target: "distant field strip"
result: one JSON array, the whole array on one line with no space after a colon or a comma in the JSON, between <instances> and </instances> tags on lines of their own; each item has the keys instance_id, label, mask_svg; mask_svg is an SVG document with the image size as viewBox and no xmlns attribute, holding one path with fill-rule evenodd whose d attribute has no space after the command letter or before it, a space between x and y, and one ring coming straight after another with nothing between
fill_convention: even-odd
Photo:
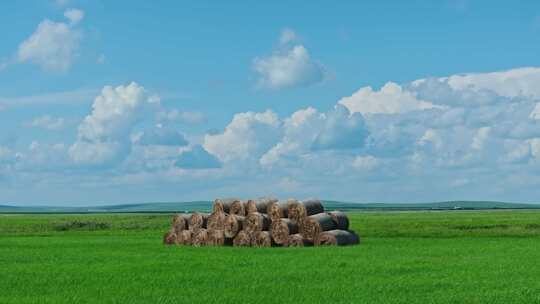
<instances>
[{"instance_id":1,"label":"distant field strip","mask_svg":"<svg viewBox=\"0 0 540 304\"><path fill-rule=\"evenodd\" d=\"M43 215L0 215L0 303L336 303L540 303L540 211L455 211L447 212L349 212L353 229L360 233L362 245L350 247L310 248L216 248L166 247L161 244L162 235L170 225L171 215L151 214Z\"/></svg>"}]
</instances>

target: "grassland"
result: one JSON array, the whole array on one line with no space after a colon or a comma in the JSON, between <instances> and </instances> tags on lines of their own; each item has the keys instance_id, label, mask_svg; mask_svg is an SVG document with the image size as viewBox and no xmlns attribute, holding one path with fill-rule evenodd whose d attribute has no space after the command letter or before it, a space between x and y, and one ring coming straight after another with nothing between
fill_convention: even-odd
<instances>
[{"instance_id":1,"label":"grassland","mask_svg":"<svg viewBox=\"0 0 540 304\"><path fill-rule=\"evenodd\" d=\"M540 211L455 211L447 212L350 212L353 229L362 234L361 246L333 248L271 248L267 249L166 247L161 245L161 236L169 225L170 215L150 214L46 215L0 215L0 303L540 303Z\"/></svg>"}]
</instances>

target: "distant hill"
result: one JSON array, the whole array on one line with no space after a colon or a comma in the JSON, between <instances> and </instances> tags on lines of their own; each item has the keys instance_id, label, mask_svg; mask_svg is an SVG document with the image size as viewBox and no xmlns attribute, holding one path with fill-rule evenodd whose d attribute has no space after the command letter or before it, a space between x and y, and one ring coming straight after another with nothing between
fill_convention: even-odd
<instances>
[{"instance_id":1,"label":"distant hill","mask_svg":"<svg viewBox=\"0 0 540 304\"><path fill-rule=\"evenodd\" d=\"M211 210L212 201L194 201L192 202L164 202L133 204L127 204L98 206L76 207L36 206L21 207L21 206L0 205L0 213L127 213L150 212L160 213L201 211L206 212ZM329 210L379 210L383 211L400 210L476 210L499 209L540 209L540 204L530 204L487 201L455 201L424 203L359 203L335 201L324 201L325 208Z\"/></svg>"}]
</instances>

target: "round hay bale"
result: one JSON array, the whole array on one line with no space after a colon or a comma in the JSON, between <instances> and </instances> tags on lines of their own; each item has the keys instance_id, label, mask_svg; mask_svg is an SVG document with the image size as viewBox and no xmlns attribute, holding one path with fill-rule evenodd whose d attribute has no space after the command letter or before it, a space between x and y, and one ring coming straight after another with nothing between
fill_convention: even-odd
<instances>
[{"instance_id":1,"label":"round hay bale","mask_svg":"<svg viewBox=\"0 0 540 304\"><path fill-rule=\"evenodd\" d=\"M347 216L344 212L338 211L331 211L333 212L328 212L328 213L336 224L336 229L344 230L348 230L349 228L349 220Z\"/></svg>"},{"instance_id":2,"label":"round hay bale","mask_svg":"<svg viewBox=\"0 0 540 304\"><path fill-rule=\"evenodd\" d=\"M325 212L321 200L311 199L301 202L296 200L292 200L289 204L288 213L288 217L298 222L301 222L303 218L312 215Z\"/></svg>"},{"instance_id":3,"label":"round hay bale","mask_svg":"<svg viewBox=\"0 0 540 304\"><path fill-rule=\"evenodd\" d=\"M238 232L238 234L234 237L233 242L233 246L238 247L247 247L251 246L251 234L244 230L242 230Z\"/></svg>"},{"instance_id":4,"label":"round hay bale","mask_svg":"<svg viewBox=\"0 0 540 304\"><path fill-rule=\"evenodd\" d=\"M285 245L289 247L303 247L312 246L314 245L313 241L308 240L304 238L301 234L293 234L289 236L288 239L287 243Z\"/></svg>"},{"instance_id":5,"label":"round hay bale","mask_svg":"<svg viewBox=\"0 0 540 304\"><path fill-rule=\"evenodd\" d=\"M193 232L192 243L193 246L197 247L204 246L207 244L208 238L208 234L207 229L203 228L201 228L196 231Z\"/></svg>"},{"instance_id":6,"label":"round hay bale","mask_svg":"<svg viewBox=\"0 0 540 304\"><path fill-rule=\"evenodd\" d=\"M259 231L255 232L251 240L252 241L251 245L254 247L272 247L272 239L270 233L267 231Z\"/></svg>"},{"instance_id":7,"label":"round hay bale","mask_svg":"<svg viewBox=\"0 0 540 304\"><path fill-rule=\"evenodd\" d=\"M172 224L172 228L174 231L174 232L178 234L185 229L188 229L188 225L187 224L188 222L185 217L181 214L176 214L173 218Z\"/></svg>"},{"instance_id":8,"label":"round hay bale","mask_svg":"<svg viewBox=\"0 0 540 304\"><path fill-rule=\"evenodd\" d=\"M209 215L205 213L200 213L196 212L191 215L189 222L190 224L189 228L194 231L195 231L202 228L207 228L207 223Z\"/></svg>"},{"instance_id":9,"label":"round hay bale","mask_svg":"<svg viewBox=\"0 0 540 304\"><path fill-rule=\"evenodd\" d=\"M212 214L213 213L225 212L224 211L224 205L221 199L216 199L213 204Z\"/></svg>"},{"instance_id":10,"label":"round hay bale","mask_svg":"<svg viewBox=\"0 0 540 304\"><path fill-rule=\"evenodd\" d=\"M208 236L206 245L211 246L228 246L232 245L232 239L230 238L226 238L223 230L219 230L209 229L207 231Z\"/></svg>"},{"instance_id":11,"label":"round hay bale","mask_svg":"<svg viewBox=\"0 0 540 304\"><path fill-rule=\"evenodd\" d=\"M267 214L268 207L271 203L279 201L277 199L273 198L257 198L259 199L252 200L248 200L246 204L246 214L250 214L256 212L263 213Z\"/></svg>"},{"instance_id":12,"label":"round hay bale","mask_svg":"<svg viewBox=\"0 0 540 304\"><path fill-rule=\"evenodd\" d=\"M321 233L316 239L315 244L317 246L343 246L350 245L359 244L360 240L359 236L355 232L351 231L341 230L332 230L326 231Z\"/></svg>"},{"instance_id":13,"label":"round hay bale","mask_svg":"<svg viewBox=\"0 0 540 304\"><path fill-rule=\"evenodd\" d=\"M243 216L247 215L246 214L246 206L247 202L244 202L240 200L236 200L232 202L229 209L229 214Z\"/></svg>"},{"instance_id":14,"label":"round hay bale","mask_svg":"<svg viewBox=\"0 0 540 304\"><path fill-rule=\"evenodd\" d=\"M331 216L325 213L318 213L320 214L313 215L306 218L300 227L300 233L307 239L315 242L319 234L324 231L333 230L337 228L336 224L333 220Z\"/></svg>"},{"instance_id":15,"label":"round hay bale","mask_svg":"<svg viewBox=\"0 0 540 304\"><path fill-rule=\"evenodd\" d=\"M257 212L257 209L255 200L251 199L249 199L245 204L245 208L246 216L252 213Z\"/></svg>"},{"instance_id":16,"label":"round hay bale","mask_svg":"<svg viewBox=\"0 0 540 304\"><path fill-rule=\"evenodd\" d=\"M289 219L280 219L276 221L272 220L270 231L273 239L276 244L280 244L282 245L288 242L289 235L298 233L299 229L297 223Z\"/></svg>"},{"instance_id":17,"label":"round hay bale","mask_svg":"<svg viewBox=\"0 0 540 304\"><path fill-rule=\"evenodd\" d=\"M306 216L305 214L301 214L300 211L300 207L301 203L297 200L293 199L289 199L287 205L287 214L289 219L299 222L302 218Z\"/></svg>"},{"instance_id":18,"label":"round hay bale","mask_svg":"<svg viewBox=\"0 0 540 304\"><path fill-rule=\"evenodd\" d=\"M218 209L214 208L213 212L219 211L219 209L224 212L226 213L237 214L232 212L232 208L234 205L236 209L240 203L240 205L242 205L240 199L236 198L225 198L221 199L218 199L214 202L218 201L221 205L221 207L217 207ZM237 209L234 211L237 212Z\"/></svg>"},{"instance_id":19,"label":"round hay bale","mask_svg":"<svg viewBox=\"0 0 540 304\"><path fill-rule=\"evenodd\" d=\"M168 232L164 234L163 240L163 244L166 245L171 245L176 244L177 240L177 236L175 232L171 230L171 231Z\"/></svg>"},{"instance_id":20,"label":"round hay bale","mask_svg":"<svg viewBox=\"0 0 540 304\"><path fill-rule=\"evenodd\" d=\"M268 216L268 215L256 212L247 215L245 219L245 226L244 230L245 230L250 233L261 231L268 230L271 222Z\"/></svg>"},{"instance_id":21,"label":"round hay bale","mask_svg":"<svg viewBox=\"0 0 540 304\"><path fill-rule=\"evenodd\" d=\"M210 229L219 230L223 230L225 226L226 213L222 212L213 212L208 218L207 224L207 228Z\"/></svg>"},{"instance_id":22,"label":"round hay bale","mask_svg":"<svg viewBox=\"0 0 540 304\"><path fill-rule=\"evenodd\" d=\"M267 214L269 215L272 221L276 221L282 218L287 218L288 216L288 212L289 204L295 200L288 199L290 200L288 200L283 201L283 200L276 202L271 202L268 206Z\"/></svg>"},{"instance_id":23,"label":"round hay bale","mask_svg":"<svg viewBox=\"0 0 540 304\"><path fill-rule=\"evenodd\" d=\"M243 224L245 220L245 217L243 216L229 214L228 216L227 214L225 219L224 226L224 231L225 237L230 238L231 238L235 237L238 232L243 228Z\"/></svg>"},{"instance_id":24,"label":"round hay bale","mask_svg":"<svg viewBox=\"0 0 540 304\"><path fill-rule=\"evenodd\" d=\"M192 236L193 232L190 230L183 230L181 233L182 244L185 245L192 245Z\"/></svg>"}]
</instances>

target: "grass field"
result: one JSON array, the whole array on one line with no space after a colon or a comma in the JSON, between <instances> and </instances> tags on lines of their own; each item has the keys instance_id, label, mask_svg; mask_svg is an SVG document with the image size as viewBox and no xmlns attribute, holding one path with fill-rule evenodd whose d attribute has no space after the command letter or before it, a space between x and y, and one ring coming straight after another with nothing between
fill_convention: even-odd
<instances>
[{"instance_id":1,"label":"grass field","mask_svg":"<svg viewBox=\"0 0 540 304\"><path fill-rule=\"evenodd\" d=\"M455 211L451 212L362 212L350 213L353 229L360 233L363 242L360 246L323 248L212 248L166 247L161 244L163 232L167 230L171 216L155 214L47 215L0 215L0 303L505 303L540 303L540 211Z\"/></svg>"}]
</instances>

